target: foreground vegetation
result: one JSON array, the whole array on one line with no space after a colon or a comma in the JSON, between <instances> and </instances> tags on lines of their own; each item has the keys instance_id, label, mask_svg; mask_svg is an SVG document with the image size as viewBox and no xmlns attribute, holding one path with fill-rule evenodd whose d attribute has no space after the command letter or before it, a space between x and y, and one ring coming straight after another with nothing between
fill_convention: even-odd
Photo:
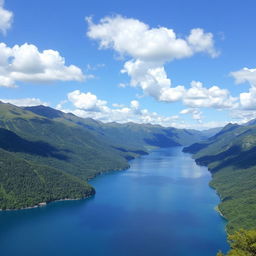
<instances>
[{"instance_id":1,"label":"foreground vegetation","mask_svg":"<svg viewBox=\"0 0 256 256\"><path fill-rule=\"evenodd\" d=\"M227 167L218 172L215 173L212 180L210 184L213 187L218 191L221 196L222 202L219 206L219 209L228 221L227 228L228 232L232 233L237 230L241 228L248 229L256 228L256 168L240 169L236 169L232 167Z\"/></svg>"},{"instance_id":2,"label":"foreground vegetation","mask_svg":"<svg viewBox=\"0 0 256 256\"><path fill-rule=\"evenodd\" d=\"M246 231L242 229L242 230L237 231L233 234L228 236L228 241L229 239L231 250L225 255L228 256L255 256L256 254L256 230L250 230ZM218 252L217 256L225 256L222 252Z\"/></svg>"}]
</instances>

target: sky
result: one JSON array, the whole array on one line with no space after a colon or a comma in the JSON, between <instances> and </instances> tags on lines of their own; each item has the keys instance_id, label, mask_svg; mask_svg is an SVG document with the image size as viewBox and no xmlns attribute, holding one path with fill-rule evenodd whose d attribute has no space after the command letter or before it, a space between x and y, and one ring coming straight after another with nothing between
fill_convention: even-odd
<instances>
[{"instance_id":1,"label":"sky","mask_svg":"<svg viewBox=\"0 0 256 256\"><path fill-rule=\"evenodd\" d=\"M67 112L71 112L81 117L89 117L106 122L132 122L157 124L182 128L204 129L222 126L230 122L244 123L256 117L256 2L252 0L194 0L122 1L110 0L106 1L62 0L0 0L0 100L20 106L46 105Z\"/></svg>"}]
</instances>

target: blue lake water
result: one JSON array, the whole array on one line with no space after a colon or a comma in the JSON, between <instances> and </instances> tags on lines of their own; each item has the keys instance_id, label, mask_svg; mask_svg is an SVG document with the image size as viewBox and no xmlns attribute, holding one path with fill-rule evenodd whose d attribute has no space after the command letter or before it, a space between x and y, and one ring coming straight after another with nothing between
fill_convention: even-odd
<instances>
[{"instance_id":1,"label":"blue lake water","mask_svg":"<svg viewBox=\"0 0 256 256\"><path fill-rule=\"evenodd\" d=\"M96 189L97 193L94 197L86 200L58 202L52 203L45 207L18 211L0 212L0 256L72 256L170 256L215 256L219 249L226 251L228 247L226 241L225 222L213 208L220 202L218 196L208 185L211 178L207 168L197 166L189 154L182 153L180 147L164 149L159 149L146 156L131 161L131 168L125 171L108 173L97 177L90 182Z\"/></svg>"}]
</instances>

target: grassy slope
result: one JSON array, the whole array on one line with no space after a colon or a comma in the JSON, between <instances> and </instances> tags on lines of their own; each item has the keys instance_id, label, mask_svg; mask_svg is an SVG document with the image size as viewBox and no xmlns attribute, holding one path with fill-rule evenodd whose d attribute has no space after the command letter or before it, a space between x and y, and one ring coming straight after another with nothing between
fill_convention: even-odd
<instances>
[{"instance_id":1,"label":"grassy slope","mask_svg":"<svg viewBox=\"0 0 256 256\"><path fill-rule=\"evenodd\" d=\"M217 190L221 197L222 202L219 206L219 208L223 214L228 220L227 228L230 233L241 228L249 229L256 228L256 145L256 126L249 126L227 125L220 133L201 144L193 145L183 150L194 154L194 157L197 163L208 166L213 175L213 178L210 184Z\"/></svg>"}]
</instances>

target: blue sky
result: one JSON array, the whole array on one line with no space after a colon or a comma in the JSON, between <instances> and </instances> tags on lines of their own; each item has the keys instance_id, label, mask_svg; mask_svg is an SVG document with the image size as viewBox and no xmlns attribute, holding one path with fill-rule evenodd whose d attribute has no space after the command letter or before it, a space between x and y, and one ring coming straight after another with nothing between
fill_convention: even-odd
<instances>
[{"instance_id":1,"label":"blue sky","mask_svg":"<svg viewBox=\"0 0 256 256\"><path fill-rule=\"evenodd\" d=\"M28 105L46 104L64 111L72 112L82 117L91 117L107 122L111 121L124 122L129 121L154 123L169 126L195 128L200 129L223 125L228 122L244 122L256 117L256 51L255 14L256 4L254 0L236 1L183 0L175 1L91 1L77 0L73 1L47 0L42 1L22 0L0 0L0 100L21 106Z\"/></svg>"}]
</instances>

